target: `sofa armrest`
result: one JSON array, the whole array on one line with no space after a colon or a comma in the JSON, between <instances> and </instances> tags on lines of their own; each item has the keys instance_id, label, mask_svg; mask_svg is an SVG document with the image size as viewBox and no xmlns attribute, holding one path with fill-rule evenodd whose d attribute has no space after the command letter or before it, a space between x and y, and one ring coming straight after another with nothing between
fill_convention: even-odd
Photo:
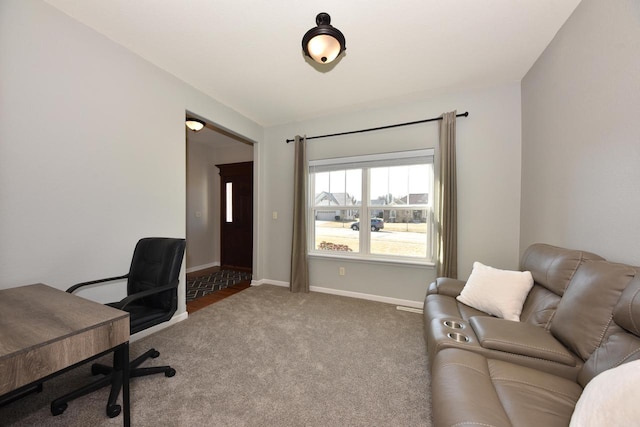
<instances>
[{"instance_id":1,"label":"sofa armrest","mask_svg":"<svg viewBox=\"0 0 640 427\"><path fill-rule=\"evenodd\" d=\"M460 280L449 278L444 277L440 277L435 281L431 283L428 289L427 294L439 294L453 297L457 297L462 290L466 282Z\"/></svg>"},{"instance_id":2,"label":"sofa armrest","mask_svg":"<svg viewBox=\"0 0 640 427\"><path fill-rule=\"evenodd\" d=\"M537 358L555 362L570 366L576 366L576 357L568 350L545 329L528 323L518 322L493 317L477 316L472 316L469 321L481 346L488 349L500 351Z\"/></svg>"}]
</instances>

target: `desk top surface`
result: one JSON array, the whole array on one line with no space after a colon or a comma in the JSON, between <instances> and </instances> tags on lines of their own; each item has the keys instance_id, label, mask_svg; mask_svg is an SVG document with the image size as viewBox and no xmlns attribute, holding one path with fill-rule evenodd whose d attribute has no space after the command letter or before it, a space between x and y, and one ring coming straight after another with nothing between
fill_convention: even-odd
<instances>
[{"instance_id":1,"label":"desk top surface","mask_svg":"<svg viewBox=\"0 0 640 427\"><path fill-rule=\"evenodd\" d=\"M129 313L67 293L61 290L42 284L34 284L19 287L0 290L0 360L28 351L41 346L73 336L115 321L128 318Z\"/></svg>"}]
</instances>

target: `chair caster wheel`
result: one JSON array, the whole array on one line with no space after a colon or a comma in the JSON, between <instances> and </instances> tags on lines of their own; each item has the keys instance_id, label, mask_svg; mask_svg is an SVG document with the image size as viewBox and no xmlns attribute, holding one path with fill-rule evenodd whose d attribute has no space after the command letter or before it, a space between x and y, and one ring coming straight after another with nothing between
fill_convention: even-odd
<instances>
[{"instance_id":1,"label":"chair caster wheel","mask_svg":"<svg viewBox=\"0 0 640 427\"><path fill-rule=\"evenodd\" d=\"M151 358L155 358L159 357L160 353L156 350L154 350L150 355Z\"/></svg>"},{"instance_id":2,"label":"chair caster wheel","mask_svg":"<svg viewBox=\"0 0 640 427\"><path fill-rule=\"evenodd\" d=\"M166 377L171 377L175 376L176 372L176 370L172 368L171 368L164 372Z\"/></svg>"},{"instance_id":3,"label":"chair caster wheel","mask_svg":"<svg viewBox=\"0 0 640 427\"><path fill-rule=\"evenodd\" d=\"M68 405L67 403L62 403L56 404L52 403L51 406L51 412L53 416L61 415L67 409Z\"/></svg>"},{"instance_id":4,"label":"chair caster wheel","mask_svg":"<svg viewBox=\"0 0 640 427\"><path fill-rule=\"evenodd\" d=\"M108 417L113 418L117 416L121 413L121 406L116 404L116 405L107 406L106 413Z\"/></svg>"}]
</instances>

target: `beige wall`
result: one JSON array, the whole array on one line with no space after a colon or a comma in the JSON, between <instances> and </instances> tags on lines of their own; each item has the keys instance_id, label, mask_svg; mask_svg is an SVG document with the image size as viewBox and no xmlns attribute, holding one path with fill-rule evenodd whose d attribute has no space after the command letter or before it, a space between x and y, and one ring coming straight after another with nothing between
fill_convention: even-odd
<instances>
[{"instance_id":1,"label":"beige wall","mask_svg":"<svg viewBox=\"0 0 640 427\"><path fill-rule=\"evenodd\" d=\"M187 252L186 267L188 272L220 264L220 182L219 169L214 165L219 164L253 161L253 146L237 142L232 146L224 148L214 148L204 143L188 141L187 158Z\"/></svg>"},{"instance_id":2,"label":"beige wall","mask_svg":"<svg viewBox=\"0 0 640 427\"><path fill-rule=\"evenodd\" d=\"M613 1L583 0L576 10L522 81L523 146L521 228L521 250L533 242L543 242L593 251L609 259L636 265L640 264L640 248L638 229L640 214L640 121L637 116L640 111L640 2L636 0L619 0Z\"/></svg>"},{"instance_id":3,"label":"beige wall","mask_svg":"<svg viewBox=\"0 0 640 427\"><path fill-rule=\"evenodd\" d=\"M487 88L418 94L405 103L390 102L356 111L265 129L191 87L41 1L4 0L0 4L0 234L0 288L41 281L63 288L82 280L122 273L129 265L132 247L140 237L151 235L187 236L185 110L189 111L254 141L256 208L254 269L258 280L289 281L293 145L283 142L297 134L314 135L421 119L455 109L471 114L458 122L459 171L460 277L467 277L475 259L501 268L516 268L519 250L536 241L589 249L612 259L637 264L640 254L635 231L640 211L640 122L633 116L640 108L638 77L640 69L640 6L633 0L610 2L584 0L522 82ZM311 285L420 302L434 273L430 268L312 259ZM423 125L394 133L383 131L371 139L316 140L310 143L310 156L339 156L428 146L435 141L437 125ZM118 294L93 292L94 300L113 300ZM346 266L347 276L338 277L338 266ZM215 247L211 258L194 262L215 262Z\"/></svg>"},{"instance_id":4,"label":"beige wall","mask_svg":"<svg viewBox=\"0 0 640 427\"><path fill-rule=\"evenodd\" d=\"M185 237L186 163L185 110L193 111L227 129L231 129L258 143L264 134L261 127L45 3L34 0L2 0L0 8L0 289L41 281L61 289L81 281L123 274L128 271L134 246L139 238L149 236ZM83 295L99 301L113 301L126 294L123 285L117 291L110 287L87 290ZM184 293L184 278L182 274L180 292ZM182 301L178 313L185 312Z\"/></svg>"},{"instance_id":5,"label":"beige wall","mask_svg":"<svg viewBox=\"0 0 640 427\"><path fill-rule=\"evenodd\" d=\"M213 222L213 212L218 206L213 196L214 187L213 182L213 176L215 172L214 150L205 144L187 141L187 192L186 217L187 255L186 264L187 272L194 270L194 266L208 266L219 265L219 258L214 246L214 241L218 239L219 234Z\"/></svg>"},{"instance_id":6,"label":"beige wall","mask_svg":"<svg viewBox=\"0 0 640 427\"><path fill-rule=\"evenodd\" d=\"M289 281L293 179L293 144L286 144L284 140L297 134L318 135L437 117L444 112L456 109L460 112L469 111L469 118L459 118L457 128L459 204L459 275L464 278L469 275L473 261L477 260L502 268L518 268L520 184L520 104L520 84L515 83L496 87L425 94L417 94L414 101L331 116L267 129L262 147L264 152L263 185L263 239L267 247L263 254L265 278L285 282ZM436 277L433 268L419 266L312 258L310 262L310 285L334 290L374 295L420 303L424 298L427 285ZM309 141L309 159L323 158L433 147L438 137L438 126L436 122L365 134ZM338 276L340 266L346 267L346 276ZM278 211L278 219L272 219L272 211Z\"/></svg>"}]
</instances>

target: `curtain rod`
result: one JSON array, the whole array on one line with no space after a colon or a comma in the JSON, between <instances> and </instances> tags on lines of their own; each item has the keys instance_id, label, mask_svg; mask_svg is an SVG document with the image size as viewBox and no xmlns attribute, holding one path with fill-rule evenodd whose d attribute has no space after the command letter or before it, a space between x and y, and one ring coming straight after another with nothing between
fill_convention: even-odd
<instances>
[{"instance_id":1,"label":"curtain rod","mask_svg":"<svg viewBox=\"0 0 640 427\"><path fill-rule=\"evenodd\" d=\"M372 128L346 132L323 135L310 137L307 137L306 140L309 140L337 136L374 131L386 129L411 125L429 122L442 120L442 117L433 118L410 122L403 123L384 126ZM466 117L470 116L468 112L464 112L455 116L458 117ZM295 141L295 139L287 139L285 143L289 143Z\"/></svg>"}]
</instances>

